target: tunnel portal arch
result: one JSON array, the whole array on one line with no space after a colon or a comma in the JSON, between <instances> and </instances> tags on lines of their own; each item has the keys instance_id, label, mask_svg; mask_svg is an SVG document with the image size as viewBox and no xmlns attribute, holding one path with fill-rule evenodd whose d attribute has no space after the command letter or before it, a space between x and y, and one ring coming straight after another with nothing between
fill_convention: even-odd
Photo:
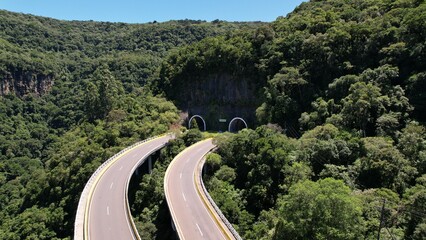
<instances>
[{"instance_id":1,"label":"tunnel portal arch","mask_svg":"<svg viewBox=\"0 0 426 240\"><path fill-rule=\"evenodd\" d=\"M199 115L193 115L189 120L188 125L188 129L191 129L191 123L194 118L197 118L202 120L203 124L203 128L204 130L202 131L206 131L206 123L203 117Z\"/></svg>"},{"instance_id":2,"label":"tunnel portal arch","mask_svg":"<svg viewBox=\"0 0 426 240\"><path fill-rule=\"evenodd\" d=\"M229 124L228 129L229 132L237 132L242 129L244 128L248 128L248 126L246 122L243 118L240 117L236 117L232 119ZM234 125L238 124L239 122L241 126L241 123L245 125L246 126L239 129L240 130L233 131L233 129Z\"/></svg>"}]
</instances>

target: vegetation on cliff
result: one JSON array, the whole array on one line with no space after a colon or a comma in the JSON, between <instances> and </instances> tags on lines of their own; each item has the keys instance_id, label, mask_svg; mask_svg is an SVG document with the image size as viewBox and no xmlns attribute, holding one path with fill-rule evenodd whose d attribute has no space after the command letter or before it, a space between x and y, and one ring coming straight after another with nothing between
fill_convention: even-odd
<instances>
[{"instance_id":1,"label":"vegetation on cliff","mask_svg":"<svg viewBox=\"0 0 426 240\"><path fill-rule=\"evenodd\" d=\"M214 36L245 27L253 27L257 24L220 22L212 23L186 20L163 23L137 24L87 22L70 22L0 11L0 193L0 239L71 239L73 234L74 218L80 195L87 180L99 165L121 149L139 140L163 133L179 121L178 111L174 104L164 98L152 94L146 84L157 75L157 68L168 51L179 46L199 41L208 36Z\"/></svg>"},{"instance_id":2,"label":"vegetation on cliff","mask_svg":"<svg viewBox=\"0 0 426 240\"><path fill-rule=\"evenodd\" d=\"M423 205L426 198L425 171L426 129L416 123L412 123L402 130L398 141L394 141L387 137L364 137L339 129L333 125L327 124L305 132L298 140L290 138L281 133L276 126L261 126L255 130L245 129L234 135L222 136L217 139L218 151L208 157L207 164L208 174L205 178L208 189L216 203L244 239L376 239L381 221L382 229L381 233L384 238L402 239L422 239L425 235L425 214Z\"/></svg>"},{"instance_id":3,"label":"vegetation on cliff","mask_svg":"<svg viewBox=\"0 0 426 240\"><path fill-rule=\"evenodd\" d=\"M256 110L258 125L269 124L233 135L220 135L218 152L209 156L206 183L215 201L245 239L370 239L376 237L380 225L387 238L424 239L426 235L426 179L426 132L425 128L426 78L426 3L422 0L312 0L301 5L292 13L269 24L184 21L142 24L83 22L68 22L0 11L0 210L0 239L71 239L76 208L80 192L93 171L111 155L133 142L166 131L178 121L178 110L169 99L181 104L196 85L213 74L228 74L235 82L243 78L255 87L250 105ZM147 238L162 238L168 233L162 232L164 209L162 193L162 174L171 158L182 148L200 136L193 131L163 150L152 175L143 176L134 196L132 207L138 225ZM50 84L37 86L44 79L49 79ZM214 104L243 104L218 101Z\"/></svg>"},{"instance_id":4,"label":"vegetation on cliff","mask_svg":"<svg viewBox=\"0 0 426 240\"><path fill-rule=\"evenodd\" d=\"M244 130L236 135L218 138L218 152L208 164L208 169L214 169L205 177L210 192L219 206L245 239L372 239L377 237L380 225L382 237L396 239L424 239L426 235L425 190L426 163L425 100L425 51L426 3L422 1L358 1L327 0L306 2L286 17L279 18L267 28L269 39L256 47L254 39L246 39L254 48L255 66L266 83L262 94L263 102L257 109L256 113L260 123L274 123L251 130Z\"/></svg>"},{"instance_id":5,"label":"vegetation on cliff","mask_svg":"<svg viewBox=\"0 0 426 240\"><path fill-rule=\"evenodd\" d=\"M359 130L369 137L384 131L401 130L407 122L409 116L421 122L425 122L425 68L425 5L423 1L402 0L398 1L357 1L328 0L326 1L311 1L302 4L286 17L280 17L269 25L223 37L209 38L198 43L181 49L168 56L162 66L158 83L160 91L165 91L167 96L179 102L182 97L175 95L171 89L189 89L201 78L207 76L213 72L223 71L237 77L250 76L251 81L260 86L261 92L254 92L263 104L257 106L256 114L260 124L276 123L283 127L307 130L327 122L335 124L342 128Z\"/></svg>"}]
</instances>

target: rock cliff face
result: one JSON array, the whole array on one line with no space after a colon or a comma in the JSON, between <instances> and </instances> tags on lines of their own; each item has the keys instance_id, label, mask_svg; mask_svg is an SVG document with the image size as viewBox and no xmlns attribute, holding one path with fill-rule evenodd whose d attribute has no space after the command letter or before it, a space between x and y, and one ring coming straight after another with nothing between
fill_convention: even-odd
<instances>
[{"instance_id":1,"label":"rock cliff face","mask_svg":"<svg viewBox=\"0 0 426 240\"><path fill-rule=\"evenodd\" d=\"M181 99L189 105L206 104L212 103L233 104L241 103L243 104L254 101L256 99L255 94L255 85L252 80L246 77L238 77L225 73L219 73L217 74L213 74L198 79L185 81L184 91L179 94Z\"/></svg>"},{"instance_id":2,"label":"rock cliff face","mask_svg":"<svg viewBox=\"0 0 426 240\"><path fill-rule=\"evenodd\" d=\"M39 96L49 92L54 82L53 75L48 75L38 74L31 72L23 72L20 71L11 73L9 72L4 73L0 73L0 95L14 94L18 96L24 96L28 94L34 94Z\"/></svg>"},{"instance_id":3,"label":"rock cliff face","mask_svg":"<svg viewBox=\"0 0 426 240\"><path fill-rule=\"evenodd\" d=\"M177 100L179 108L187 112L189 118L194 115L200 115L205 119L208 130L215 130L226 131L231 120L236 117L241 117L248 123L249 127L254 125L256 120L255 115L255 111L261 101L258 97L261 90L261 84L250 77L245 77L235 76L225 73L217 73L195 79L190 79L184 82L179 88L174 90L173 98Z\"/></svg>"}]
</instances>

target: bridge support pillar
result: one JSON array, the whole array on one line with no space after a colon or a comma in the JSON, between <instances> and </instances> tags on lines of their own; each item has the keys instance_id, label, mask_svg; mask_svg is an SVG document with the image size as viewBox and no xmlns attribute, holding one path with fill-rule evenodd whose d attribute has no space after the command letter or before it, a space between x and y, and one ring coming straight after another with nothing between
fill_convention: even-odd
<instances>
[{"instance_id":1,"label":"bridge support pillar","mask_svg":"<svg viewBox=\"0 0 426 240\"><path fill-rule=\"evenodd\" d=\"M152 157L151 154L148 158L148 171L150 175L152 172Z\"/></svg>"}]
</instances>

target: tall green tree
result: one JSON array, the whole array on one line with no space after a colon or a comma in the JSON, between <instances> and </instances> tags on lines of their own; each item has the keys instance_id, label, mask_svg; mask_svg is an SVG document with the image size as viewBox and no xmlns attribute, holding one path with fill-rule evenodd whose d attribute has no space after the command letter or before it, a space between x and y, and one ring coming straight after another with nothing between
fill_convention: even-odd
<instances>
[{"instance_id":1,"label":"tall green tree","mask_svg":"<svg viewBox=\"0 0 426 240\"><path fill-rule=\"evenodd\" d=\"M411 188L407 190L404 196L404 202L405 208L404 214L406 217L407 224L405 230L406 238L418 240L426 238L426 219L424 215L424 207L426 204L426 175L424 174L417 179L417 184Z\"/></svg>"},{"instance_id":2,"label":"tall green tree","mask_svg":"<svg viewBox=\"0 0 426 240\"><path fill-rule=\"evenodd\" d=\"M256 110L256 114L259 120L264 123L277 123L284 127L285 127L287 122L292 123L302 108L307 102L307 91L308 83L298 69L293 67L283 67L279 73L275 74L273 78L269 80L264 92L265 96L265 102Z\"/></svg>"},{"instance_id":3,"label":"tall green tree","mask_svg":"<svg viewBox=\"0 0 426 240\"><path fill-rule=\"evenodd\" d=\"M397 146L401 153L410 161L410 165L416 168L420 175L426 173L426 131L425 127L416 122L409 123L403 130L401 134L399 135L398 144Z\"/></svg>"},{"instance_id":4,"label":"tall green tree","mask_svg":"<svg viewBox=\"0 0 426 240\"><path fill-rule=\"evenodd\" d=\"M96 82L98 86L99 96L99 104L101 117L105 117L113 108L119 107L120 103L119 97L124 91L121 82L115 79L115 78L110 71L106 65L101 65L94 73L91 81Z\"/></svg>"},{"instance_id":5,"label":"tall green tree","mask_svg":"<svg viewBox=\"0 0 426 240\"><path fill-rule=\"evenodd\" d=\"M417 169L413 167L407 159L400 153L391 140L380 137L369 137L363 139L365 150L365 155L359 158L355 164L357 170L359 183L363 186L378 188L383 187L391 189L399 193L403 193L410 183L415 177L417 173Z\"/></svg>"},{"instance_id":6,"label":"tall green tree","mask_svg":"<svg viewBox=\"0 0 426 240\"><path fill-rule=\"evenodd\" d=\"M86 85L84 99L84 104L85 112L86 116L89 121L93 121L99 117L100 116L100 112L99 105L100 105L99 100L99 92L98 88L95 83L91 82L87 82Z\"/></svg>"},{"instance_id":7,"label":"tall green tree","mask_svg":"<svg viewBox=\"0 0 426 240\"><path fill-rule=\"evenodd\" d=\"M354 84L350 86L349 95L343 99L343 104L342 115L345 126L351 127L355 129L361 130L364 136L367 134L371 135L374 128L375 120L384 112L385 108L383 102L384 100L380 91L380 88L370 83L359 82Z\"/></svg>"},{"instance_id":8,"label":"tall green tree","mask_svg":"<svg viewBox=\"0 0 426 240\"><path fill-rule=\"evenodd\" d=\"M280 217L275 229L275 238L282 236L293 239L359 239L362 235L362 205L358 198L352 194L350 189L341 181L328 178L314 182L308 180L300 182L291 187L288 194L282 197L278 202L278 206Z\"/></svg>"},{"instance_id":9,"label":"tall green tree","mask_svg":"<svg viewBox=\"0 0 426 240\"><path fill-rule=\"evenodd\" d=\"M120 97L124 92L122 84L114 77L106 65L100 65L94 72L90 80L86 84L85 93L85 108L88 119L92 121L96 119L102 119L106 117L112 109L121 107L121 101Z\"/></svg>"}]
</instances>

